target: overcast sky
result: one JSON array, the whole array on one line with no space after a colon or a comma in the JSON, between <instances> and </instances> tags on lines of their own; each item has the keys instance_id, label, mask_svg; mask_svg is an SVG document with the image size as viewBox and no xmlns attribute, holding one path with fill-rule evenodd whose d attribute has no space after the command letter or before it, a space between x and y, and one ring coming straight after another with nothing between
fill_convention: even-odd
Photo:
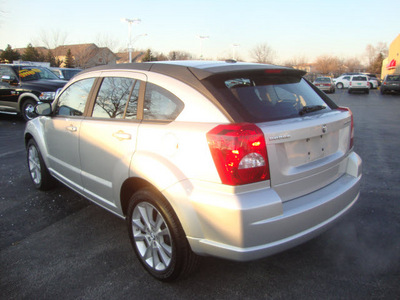
<instances>
[{"instance_id":1,"label":"overcast sky","mask_svg":"<svg viewBox=\"0 0 400 300\"><path fill-rule=\"evenodd\" d=\"M338 0L334 1L318 0L307 0L295 1L275 0L240 1L234 0L123 0L0 0L0 49L5 49L9 43L13 48L25 48L29 42L38 47L43 45L41 36L46 35L52 39L57 33L65 37L65 44L98 43L102 40L112 41L114 51L127 47L129 24L120 20L126 18L141 18L141 23L132 25L132 35L135 49L149 49L166 54L173 50L186 51L199 56L202 49L205 58L215 59L231 57L234 50L237 58L251 60L250 51L260 44L266 43L275 51L275 61L281 62L297 57L305 57L310 61L321 55L332 55L344 58L355 57L362 59L367 45L383 42L389 45L400 33L400 0L377 1L363 0ZM210 37L206 39L199 39L199 35Z\"/></svg>"}]
</instances>

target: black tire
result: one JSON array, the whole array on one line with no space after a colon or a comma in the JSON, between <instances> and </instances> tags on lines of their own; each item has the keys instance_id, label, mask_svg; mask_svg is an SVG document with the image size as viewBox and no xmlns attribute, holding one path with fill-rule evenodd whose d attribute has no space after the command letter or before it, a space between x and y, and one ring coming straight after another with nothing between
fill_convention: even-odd
<instances>
[{"instance_id":1,"label":"black tire","mask_svg":"<svg viewBox=\"0 0 400 300\"><path fill-rule=\"evenodd\" d=\"M37 189L42 190L48 190L54 187L56 180L52 177L47 168L45 164L42 156L40 152L39 148L34 140L30 139L27 145L27 161L30 177L33 183Z\"/></svg>"},{"instance_id":2,"label":"black tire","mask_svg":"<svg viewBox=\"0 0 400 300\"><path fill-rule=\"evenodd\" d=\"M369 89L367 89L366 92L366 94L369 94Z\"/></svg>"},{"instance_id":3,"label":"black tire","mask_svg":"<svg viewBox=\"0 0 400 300\"><path fill-rule=\"evenodd\" d=\"M331 92L333 95L335 93L335 89L334 88Z\"/></svg>"},{"instance_id":4,"label":"black tire","mask_svg":"<svg viewBox=\"0 0 400 300\"><path fill-rule=\"evenodd\" d=\"M33 99L29 99L24 101L21 107L21 114L25 121L28 121L37 117L37 115L34 110L35 106L37 105L36 101L32 100Z\"/></svg>"},{"instance_id":5,"label":"black tire","mask_svg":"<svg viewBox=\"0 0 400 300\"><path fill-rule=\"evenodd\" d=\"M171 281L181 277L186 277L196 269L199 261L199 257L193 253L187 240L185 234L175 213L165 198L160 194L149 188L145 188L137 192L131 197L127 217L127 224L130 239L135 252L141 264L152 276L161 281Z\"/></svg>"},{"instance_id":6,"label":"black tire","mask_svg":"<svg viewBox=\"0 0 400 300\"><path fill-rule=\"evenodd\" d=\"M343 84L341 83L337 83L336 86L338 89L343 89Z\"/></svg>"},{"instance_id":7,"label":"black tire","mask_svg":"<svg viewBox=\"0 0 400 300\"><path fill-rule=\"evenodd\" d=\"M352 93L351 89L348 89L348 93L351 94Z\"/></svg>"}]
</instances>

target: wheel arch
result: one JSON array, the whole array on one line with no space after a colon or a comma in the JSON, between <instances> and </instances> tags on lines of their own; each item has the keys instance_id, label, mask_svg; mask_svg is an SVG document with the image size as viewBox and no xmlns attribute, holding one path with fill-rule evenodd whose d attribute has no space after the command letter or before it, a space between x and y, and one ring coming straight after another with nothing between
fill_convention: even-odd
<instances>
[{"instance_id":1,"label":"wheel arch","mask_svg":"<svg viewBox=\"0 0 400 300\"><path fill-rule=\"evenodd\" d=\"M188 198L187 192L190 188L191 184L187 181L182 181L175 184L166 189L161 191L154 185L145 179L137 177L132 177L125 180L121 187L120 194L120 203L123 216L127 218L130 200L133 194L143 188L149 188L154 192L160 195L171 207L177 217L180 224L186 236L199 237L203 236L202 226L199 221L196 210Z\"/></svg>"},{"instance_id":2,"label":"wheel arch","mask_svg":"<svg viewBox=\"0 0 400 300\"><path fill-rule=\"evenodd\" d=\"M128 209L130 200L133 194L140 190L141 189L146 187L150 188L156 192L158 192L158 191L152 184L145 180L141 178L135 177L131 177L127 179L126 179L122 185L121 187L120 194L121 209L124 216L127 216Z\"/></svg>"},{"instance_id":3,"label":"wheel arch","mask_svg":"<svg viewBox=\"0 0 400 300\"><path fill-rule=\"evenodd\" d=\"M23 94L19 96L18 100L18 104L17 109L19 113L21 113L22 107L24 102L28 100L32 100L36 102L37 104L40 101L38 97L35 94L27 92L28 93L23 93Z\"/></svg>"}]
</instances>

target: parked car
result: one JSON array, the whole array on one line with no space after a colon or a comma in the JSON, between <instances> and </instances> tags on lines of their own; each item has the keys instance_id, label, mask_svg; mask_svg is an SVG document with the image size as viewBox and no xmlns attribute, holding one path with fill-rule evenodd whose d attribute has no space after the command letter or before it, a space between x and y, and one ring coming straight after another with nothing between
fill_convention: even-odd
<instances>
[{"instance_id":1,"label":"parked car","mask_svg":"<svg viewBox=\"0 0 400 300\"><path fill-rule=\"evenodd\" d=\"M157 279L166 281L187 275L198 265L200 256L209 255L237 261L249 261L277 253L313 238L343 216L358 200L362 168L361 158L353 151L354 130L352 112L347 108L339 107L325 94L302 78L305 72L289 68L266 65L229 62L183 61L102 66L83 71L68 82L52 104L46 103L37 106L36 111L41 116L27 123L25 135L29 173L35 187L42 190L52 188L55 178L97 204L126 220L130 239L138 259L146 270Z\"/></svg>"},{"instance_id":2,"label":"parked car","mask_svg":"<svg viewBox=\"0 0 400 300\"><path fill-rule=\"evenodd\" d=\"M387 93L390 92L400 92L400 75L386 75L384 79L380 88L380 91L382 95Z\"/></svg>"},{"instance_id":3,"label":"parked car","mask_svg":"<svg viewBox=\"0 0 400 300\"><path fill-rule=\"evenodd\" d=\"M65 80L69 80L74 76L77 74L82 71L82 69L76 68L59 68L53 67L49 69L55 74L55 75L61 79Z\"/></svg>"},{"instance_id":4,"label":"parked car","mask_svg":"<svg viewBox=\"0 0 400 300\"><path fill-rule=\"evenodd\" d=\"M348 93L352 93L356 91L361 91L367 93L365 94L369 94L370 85L368 76L364 75L352 75L349 82Z\"/></svg>"},{"instance_id":5,"label":"parked car","mask_svg":"<svg viewBox=\"0 0 400 300\"><path fill-rule=\"evenodd\" d=\"M65 85L66 81L60 79L56 76L47 68L38 66L14 65L1 64L0 67L0 75L1 79L0 86L0 111L6 113L21 114L24 119L28 121L36 116L34 109L35 105L39 102L53 102L57 90Z\"/></svg>"},{"instance_id":6,"label":"parked car","mask_svg":"<svg viewBox=\"0 0 400 300\"><path fill-rule=\"evenodd\" d=\"M333 81L338 89L348 88L349 87L349 83L351 76L352 75L342 75L337 78L333 79Z\"/></svg>"},{"instance_id":7,"label":"parked car","mask_svg":"<svg viewBox=\"0 0 400 300\"><path fill-rule=\"evenodd\" d=\"M373 81L374 87L375 89L375 80L378 84L379 87L381 85L381 81L377 75L375 74L369 73L365 73L362 75L367 75L368 77L374 81L374 83Z\"/></svg>"},{"instance_id":8,"label":"parked car","mask_svg":"<svg viewBox=\"0 0 400 300\"><path fill-rule=\"evenodd\" d=\"M379 82L377 78L375 77L369 77L368 75L368 80L370 88L371 89L377 89L379 86Z\"/></svg>"},{"instance_id":9,"label":"parked car","mask_svg":"<svg viewBox=\"0 0 400 300\"><path fill-rule=\"evenodd\" d=\"M315 79L316 80L312 83L316 86L321 90L325 92L334 93L335 93L335 84L331 78L329 77L319 77Z\"/></svg>"}]
</instances>

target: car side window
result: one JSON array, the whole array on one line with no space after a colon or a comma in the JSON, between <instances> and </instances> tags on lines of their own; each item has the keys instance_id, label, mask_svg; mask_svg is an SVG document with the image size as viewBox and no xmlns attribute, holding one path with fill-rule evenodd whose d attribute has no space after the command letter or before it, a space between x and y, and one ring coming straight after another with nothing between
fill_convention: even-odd
<instances>
[{"instance_id":1,"label":"car side window","mask_svg":"<svg viewBox=\"0 0 400 300\"><path fill-rule=\"evenodd\" d=\"M175 119L183 109L184 105L182 101L172 93L161 87L151 83L146 83L146 89L144 103L144 107L143 118L147 120L169 120L171 121Z\"/></svg>"},{"instance_id":2,"label":"car side window","mask_svg":"<svg viewBox=\"0 0 400 300\"><path fill-rule=\"evenodd\" d=\"M137 108L137 104L139 92L140 81L131 78L113 77L106 77L103 81L98 94L93 110L92 117L99 118L124 119L122 118L136 119Z\"/></svg>"},{"instance_id":3,"label":"car side window","mask_svg":"<svg viewBox=\"0 0 400 300\"><path fill-rule=\"evenodd\" d=\"M87 100L95 79L96 78L88 78L76 82L69 86L60 96L56 105L55 111L55 115L64 116L82 116L84 112Z\"/></svg>"}]
</instances>

